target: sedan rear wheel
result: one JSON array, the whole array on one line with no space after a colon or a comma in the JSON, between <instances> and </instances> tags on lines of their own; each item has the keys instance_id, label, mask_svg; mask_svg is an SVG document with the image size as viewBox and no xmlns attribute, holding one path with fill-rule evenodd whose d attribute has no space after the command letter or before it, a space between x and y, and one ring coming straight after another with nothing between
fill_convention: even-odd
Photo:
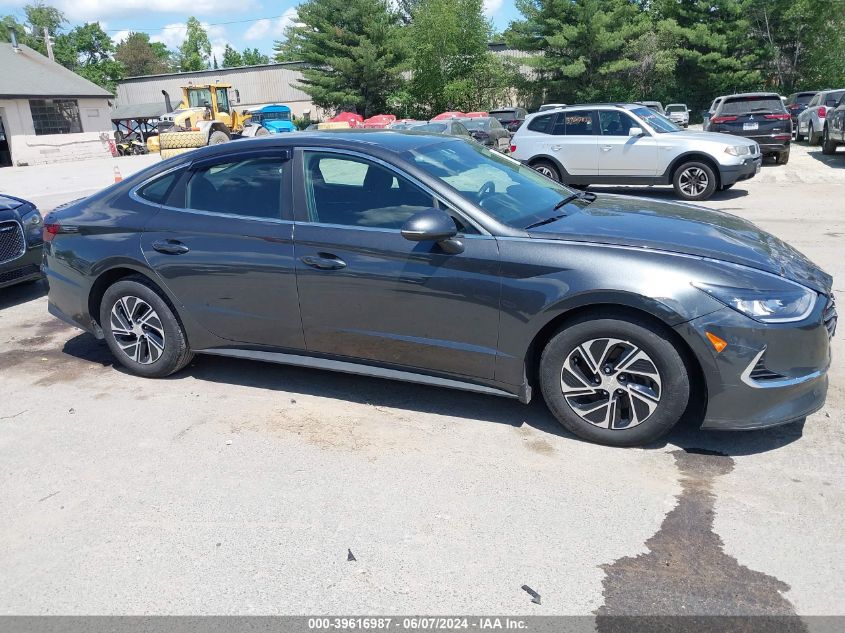
<instances>
[{"instance_id":1,"label":"sedan rear wheel","mask_svg":"<svg viewBox=\"0 0 845 633\"><path fill-rule=\"evenodd\" d=\"M831 155L835 153L836 149L836 144L831 141L829 137L829 131L826 126L823 133L822 152L825 155Z\"/></svg>"},{"instance_id":2,"label":"sedan rear wheel","mask_svg":"<svg viewBox=\"0 0 845 633\"><path fill-rule=\"evenodd\" d=\"M711 197L717 187L717 181L715 173L707 164L700 162L690 162L682 165L676 170L673 179L673 183L676 193L685 200L705 200Z\"/></svg>"},{"instance_id":3,"label":"sedan rear wheel","mask_svg":"<svg viewBox=\"0 0 845 633\"><path fill-rule=\"evenodd\" d=\"M618 446L638 445L652 441L669 431L681 418L689 402L690 384L687 368L680 354L661 329L646 321L612 318L589 318L564 328L548 343L541 357L540 374L542 392L551 411L562 425L575 434L591 441Z\"/></svg>"},{"instance_id":4,"label":"sedan rear wheel","mask_svg":"<svg viewBox=\"0 0 845 633\"><path fill-rule=\"evenodd\" d=\"M118 281L107 289L102 300L100 310L100 321L106 341L112 353L121 364L134 374L147 377L162 377L167 376L185 367L193 356L188 348L185 333L172 308L145 277L133 276Z\"/></svg>"},{"instance_id":5,"label":"sedan rear wheel","mask_svg":"<svg viewBox=\"0 0 845 633\"><path fill-rule=\"evenodd\" d=\"M815 131L814 127L811 122L808 127L808 143L811 145L818 145L821 140L823 135Z\"/></svg>"}]
</instances>

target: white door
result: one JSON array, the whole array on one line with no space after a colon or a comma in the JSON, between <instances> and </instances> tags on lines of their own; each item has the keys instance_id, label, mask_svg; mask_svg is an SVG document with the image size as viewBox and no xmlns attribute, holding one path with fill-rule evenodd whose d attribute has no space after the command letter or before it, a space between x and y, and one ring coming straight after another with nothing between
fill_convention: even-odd
<instances>
[{"instance_id":1,"label":"white door","mask_svg":"<svg viewBox=\"0 0 845 633\"><path fill-rule=\"evenodd\" d=\"M652 176L657 173L657 140L644 130L644 136L629 136L629 129L642 126L626 113L615 110L599 110L599 118L601 135L598 140L599 175L604 176L627 176L631 177Z\"/></svg>"},{"instance_id":2,"label":"white door","mask_svg":"<svg viewBox=\"0 0 845 633\"><path fill-rule=\"evenodd\" d=\"M591 176L599 174L598 139L597 120L595 112L591 110L574 110L563 112L558 114L552 130L552 134L547 141L550 153L556 157L571 176Z\"/></svg>"}]
</instances>

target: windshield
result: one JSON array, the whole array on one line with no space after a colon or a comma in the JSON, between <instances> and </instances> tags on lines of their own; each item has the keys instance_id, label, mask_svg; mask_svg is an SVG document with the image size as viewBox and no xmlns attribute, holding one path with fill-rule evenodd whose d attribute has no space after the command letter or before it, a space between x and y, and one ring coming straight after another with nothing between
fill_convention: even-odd
<instances>
[{"instance_id":1,"label":"windshield","mask_svg":"<svg viewBox=\"0 0 845 633\"><path fill-rule=\"evenodd\" d=\"M466 119L461 121L465 127L469 130L485 130L489 129L490 125L489 119L482 119L479 118L475 119Z\"/></svg>"},{"instance_id":2,"label":"windshield","mask_svg":"<svg viewBox=\"0 0 845 633\"><path fill-rule=\"evenodd\" d=\"M446 131L448 127L446 123L427 123L429 124L424 124L413 127L413 130L417 131L442 133Z\"/></svg>"},{"instance_id":3,"label":"windshield","mask_svg":"<svg viewBox=\"0 0 845 633\"><path fill-rule=\"evenodd\" d=\"M666 111L667 113L678 112L682 113L686 111L686 107L682 105L670 105L666 107Z\"/></svg>"},{"instance_id":4,"label":"windshield","mask_svg":"<svg viewBox=\"0 0 845 633\"><path fill-rule=\"evenodd\" d=\"M678 132L683 130L678 125L659 113L647 107L640 107L631 110L631 112L647 123L657 134Z\"/></svg>"},{"instance_id":5,"label":"windshield","mask_svg":"<svg viewBox=\"0 0 845 633\"><path fill-rule=\"evenodd\" d=\"M268 112L266 113L262 113L258 115L264 120L271 121L271 120L286 121L290 120L290 112Z\"/></svg>"},{"instance_id":6,"label":"windshield","mask_svg":"<svg viewBox=\"0 0 845 633\"><path fill-rule=\"evenodd\" d=\"M407 152L404 157L424 171L452 186L466 199L484 209L490 216L503 223L516 228L520 228L555 215L555 205L572 194L572 191L512 159L491 151L478 144L461 141L430 144Z\"/></svg>"},{"instance_id":7,"label":"windshield","mask_svg":"<svg viewBox=\"0 0 845 633\"><path fill-rule=\"evenodd\" d=\"M510 121L518 118L516 112L513 110L508 110L504 111L496 111L490 112L490 116L495 118L501 122Z\"/></svg>"},{"instance_id":8,"label":"windshield","mask_svg":"<svg viewBox=\"0 0 845 633\"><path fill-rule=\"evenodd\" d=\"M809 93L805 94L802 94L795 96L794 103L802 104L805 105L809 103L817 93Z\"/></svg>"}]
</instances>

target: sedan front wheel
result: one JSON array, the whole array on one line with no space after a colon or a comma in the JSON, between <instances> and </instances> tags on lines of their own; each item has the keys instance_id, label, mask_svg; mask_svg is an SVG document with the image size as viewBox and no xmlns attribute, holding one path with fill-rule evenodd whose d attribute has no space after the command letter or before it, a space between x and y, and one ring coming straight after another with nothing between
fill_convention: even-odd
<instances>
[{"instance_id":1,"label":"sedan front wheel","mask_svg":"<svg viewBox=\"0 0 845 633\"><path fill-rule=\"evenodd\" d=\"M617 446L640 445L654 440L668 432L684 415L690 396L690 382L687 368L679 352L671 342L668 333L648 322L635 319L589 318L565 327L552 338L543 352L540 364L540 382L545 401L559 422L571 432L590 441Z\"/></svg>"}]
</instances>

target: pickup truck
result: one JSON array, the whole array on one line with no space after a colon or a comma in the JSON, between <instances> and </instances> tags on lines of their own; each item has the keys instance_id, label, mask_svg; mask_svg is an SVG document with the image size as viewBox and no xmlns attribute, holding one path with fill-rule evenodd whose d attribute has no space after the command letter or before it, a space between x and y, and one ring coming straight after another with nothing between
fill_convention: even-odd
<instances>
[{"instance_id":1,"label":"pickup truck","mask_svg":"<svg viewBox=\"0 0 845 633\"><path fill-rule=\"evenodd\" d=\"M835 107L828 109L825 119L823 131L822 144L822 152L826 155L831 155L836 152L836 148L840 145L845 145L845 95L843 95Z\"/></svg>"}]
</instances>

